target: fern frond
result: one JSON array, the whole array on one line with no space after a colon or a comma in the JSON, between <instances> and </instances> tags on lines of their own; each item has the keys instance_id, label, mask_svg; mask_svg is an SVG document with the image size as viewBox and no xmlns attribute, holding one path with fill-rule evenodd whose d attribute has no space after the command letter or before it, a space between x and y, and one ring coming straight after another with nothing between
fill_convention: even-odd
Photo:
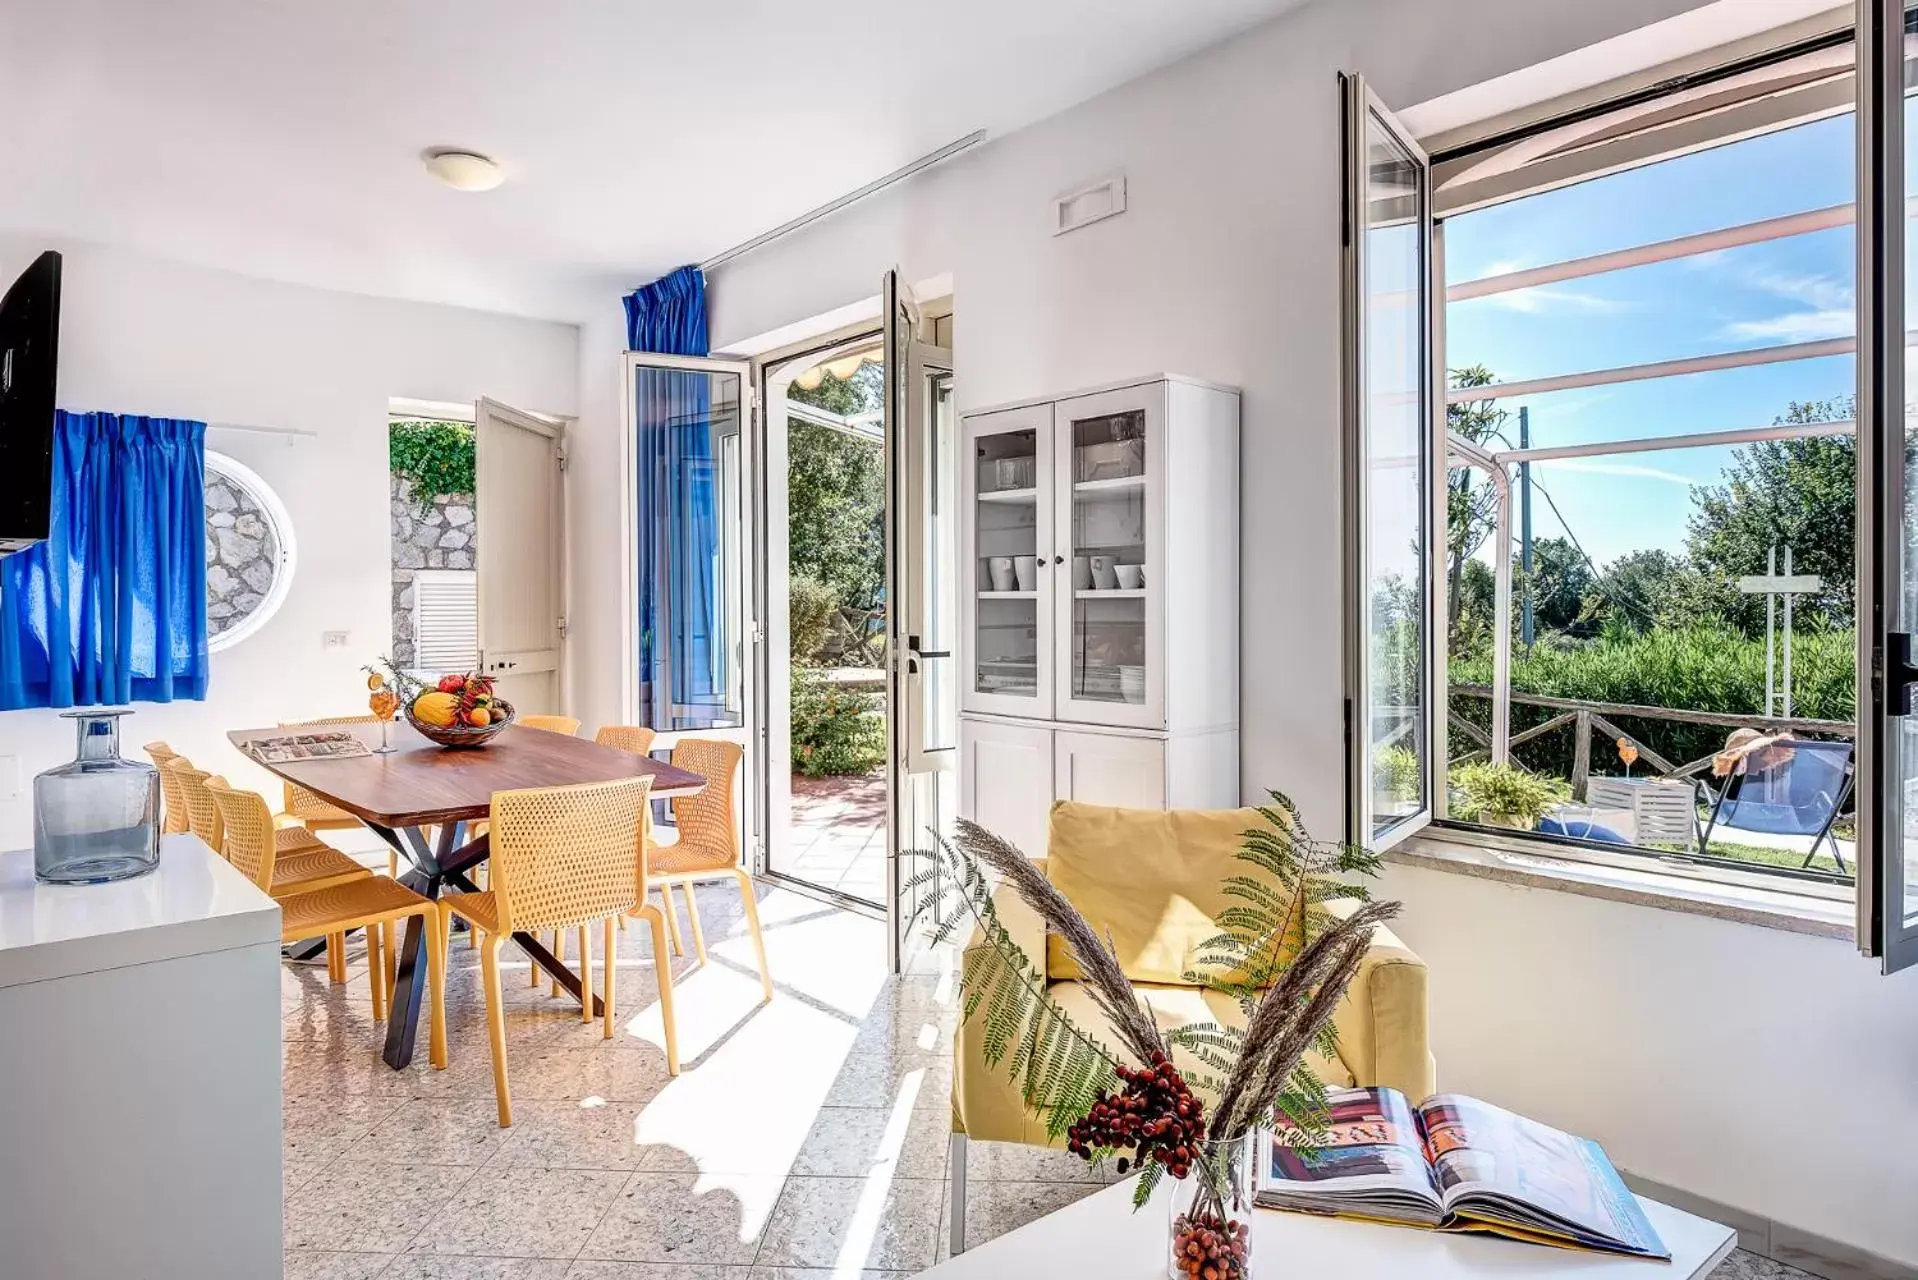
<instances>
[{"instance_id":1,"label":"fern frond","mask_svg":"<svg viewBox=\"0 0 1918 1280\"><path fill-rule=\"evenodd\" d=\"M1148 1161L1140 1171L1135 1184L1132 1201L1135 1211L1145 1205L1150 1199L1163 1174L1163 1167L1154 1161Z\"/></svg>"}]
</instances>

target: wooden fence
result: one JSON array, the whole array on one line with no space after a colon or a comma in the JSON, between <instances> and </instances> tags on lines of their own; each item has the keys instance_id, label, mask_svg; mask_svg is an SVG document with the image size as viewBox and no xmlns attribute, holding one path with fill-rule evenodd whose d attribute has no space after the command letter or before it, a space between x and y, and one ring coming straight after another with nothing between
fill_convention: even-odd
<instances>
[{"instance_id":1,"label":"wooden fence","mask_svg":"<svg viewBox=\"0 0 1918 1280\"><path fill-rule=\"evenodd\" d=\"M1567 725L1574 726L1574 755L1570 781L1575 799L1585 800L1591 769L1593 731L1603 732L1609 740L1625 739L1636 747L1642 760L1663 776L1685 779L1709 770L1715 753L1683 764L1675 764L1614 723L1613 717L1650 719L1733 730L1745 727L1765 732L1785 731L1848 739L1856 737L1853 722L1713 713L1641 705L1594 702L1512 691L1508 700L1513 704L1538 707L1559 713L1510 737L1509 745L1512 749ZM1448 724L1476 745L1464 754L1452 756L1450 763L1457 764L1489 756L1490 734L1448 707ZM1451 695L1491 699L1494 690L1484 685L1452 685Z\"/></svg>"}]
</instances>

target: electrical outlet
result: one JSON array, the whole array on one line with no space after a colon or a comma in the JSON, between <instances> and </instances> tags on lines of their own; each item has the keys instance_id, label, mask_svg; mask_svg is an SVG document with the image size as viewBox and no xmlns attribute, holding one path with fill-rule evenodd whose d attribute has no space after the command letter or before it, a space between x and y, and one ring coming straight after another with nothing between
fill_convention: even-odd
<instances>
[{"instance_id":1,"label":"electrical outlet","mask_svg":"<svg viewBox=\"0 0 1918 1280\"><path fill-rule=\"evenodd\" d=\"M350 631L325 631L322 635L322 648L327 650L344 649L350 647Z\"/></svg>"},{"instance_id":2,"label":"electrical outlet","mask_svg":"<svg viewBox=\"0 0 1918 1280\"><path fill-rule=\"evenodd\" d=\"M20 757L9 755L0 755L0 803L19 800L21 794Z\"/></svg>"}]
</instances>

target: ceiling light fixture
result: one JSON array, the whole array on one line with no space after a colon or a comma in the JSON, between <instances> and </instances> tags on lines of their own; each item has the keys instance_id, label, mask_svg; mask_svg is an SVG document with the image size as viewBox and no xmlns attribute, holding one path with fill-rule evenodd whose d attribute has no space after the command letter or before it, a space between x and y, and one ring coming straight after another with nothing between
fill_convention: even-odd
<instances>
[{"instance_id":1,"label":"ceiling light fixture","mask_svg":"<svg viewBox=\"0 0 1918 1280\"><path fill-rule=\"evenodd\" d=\"M429 173L445 185L456 190L472 192L487 191L499 186L504 180L503 171L496 161L480 153L450 148L433 148L422 153L421 159Z\"/></svg>"}]
</instances>

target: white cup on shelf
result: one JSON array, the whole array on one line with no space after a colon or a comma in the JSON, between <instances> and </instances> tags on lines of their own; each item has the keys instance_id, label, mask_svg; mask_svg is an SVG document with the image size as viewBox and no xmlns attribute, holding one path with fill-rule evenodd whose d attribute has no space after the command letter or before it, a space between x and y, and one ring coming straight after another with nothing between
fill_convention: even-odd
<instances>
[{"instance_id":1,"label":"white cup on shelf","mask_svg":"<svg viewBox=\"0 0 1918 1280\"><path fill-rule=\"evenodd\" d=\"M1120 564L1114 566L1114 572L1119 588L1129 590L1139 589L1143 584L1142 566L1134 564Z\"/></svg>"},{"instance_id":2,"label":"white cup on shelf","mask_svg":"<svg viewBox=\"0 0 1918 1280\"><path fill-rule=\"evenodd\" d=\"M1014 591L1016 581L1013 557L992 557L988 562L991 591Z\"/></svg>"},{"instance_id":3,"label":"white cup on shelf","mask_svg":"<svg viewBox=\"0 0 1918 1280\"><path fill-rule=\"evenodd\" d=\"M1072 582L1074 590L1090 590L1093 586L1093 577L1088 556L1074 556L1072 563Z\"/></svg>"},{"instance_id":4,"label":"white cup on shelf","mask_svg":"<svg viewBox=\"0 0 1918 1280\"><path fill-rule=\"evenodd\" d=\"M1021 591L1036 591L1036 557L1029 555L1015 556L1013 560L1017 589Z\"/></svg>"},{"instance_id":5,"label":"white cup on shelf","mask_svg":"<svg viewBox=\"0 0 1918 1280\"><path fill-rule=\"evenodd\" d=\"M1114 590L1118 584L1113 558L1109 556L1091 556L1088 560L1095 590Z\"/></svg>"}]
</instances>

